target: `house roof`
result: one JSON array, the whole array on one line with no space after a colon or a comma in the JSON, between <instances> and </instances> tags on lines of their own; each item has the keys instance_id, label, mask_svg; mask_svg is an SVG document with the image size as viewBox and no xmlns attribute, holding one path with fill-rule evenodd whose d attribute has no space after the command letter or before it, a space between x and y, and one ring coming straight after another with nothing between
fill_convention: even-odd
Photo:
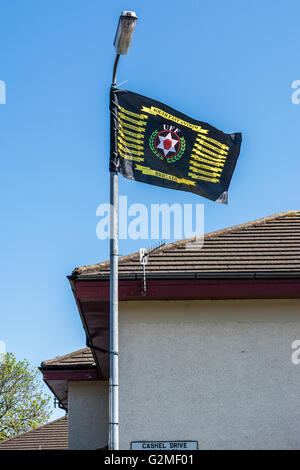
<instances>
[{"instance_id":1,"label":"house roof","mask_svg":"<svg viewBox=\"0 0 300 470\"><path fill-rule=\"evenodd\" d=\"M83 368L95 366L95 362L90 348L85 348L78 350L68 354L61 356L48 360L42 362L41 367L43 369L52 369L56 368L63 369L61 368L67 369L77 367Z\"/></svg>"},{"instance_id":2,"label":"house roof","mask_svg":"<svg viewBox=\"0 0 300 470\"><path fill-rule=\"evenodd\" d=\"M0 450L59 450L68 449L68 416L62 417L37 428L24 433L18 436L0 442Z\"/></svg>"},{"instance_id":3,"label":"house roof","mask_svg":"<svg viewBox=\"0 0 300 470\"><path fill-rule=\"evenodd\" d=\"M59 401L61 406L67 411L68 409L68 381L85 380L99 380L99 374L92 352L90 348L84 348L65 355L48 360L42 362L40 369L43 375L44 381Z\"/></svg>"},{"instance_id":4,"label":"house roof","mask_svg":"<svg viewBox=\"0 0 300 470\"><path fill-rule=\"evenodd\" d=\"M204 235L204 247L193 246L193 238L165 245L150 254L146 269L148 277L152 275L179 275L196 273L202 275L216 275L229 274L234 275L239 273L278 274L296 275L300 273L300 211L289 211L217 231ZM119 258L119 273L120 277L131 274L142 275L142 269L139 252ZM96 275L100 278L108 278L110 265L108 261L101 263L75 268L71 277L87 277Z\"/></svg>"}]
</instances>

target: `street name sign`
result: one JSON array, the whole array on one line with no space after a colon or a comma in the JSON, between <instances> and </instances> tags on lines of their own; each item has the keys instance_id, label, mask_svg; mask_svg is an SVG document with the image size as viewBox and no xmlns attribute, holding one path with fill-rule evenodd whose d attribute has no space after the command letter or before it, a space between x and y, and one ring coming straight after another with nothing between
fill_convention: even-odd
<instances>
[{"instance_id":1,"label":"street name sign","mask_svg":"<svg viewBox=\"0 0 300 470\"><path fill-rule=\"evenodd\" d=\"M131 450L171 450L175 451L182 450L182 451L187 450L198 450L198 441L132 441L131 444Z\"/></svg>"}]
</instances>

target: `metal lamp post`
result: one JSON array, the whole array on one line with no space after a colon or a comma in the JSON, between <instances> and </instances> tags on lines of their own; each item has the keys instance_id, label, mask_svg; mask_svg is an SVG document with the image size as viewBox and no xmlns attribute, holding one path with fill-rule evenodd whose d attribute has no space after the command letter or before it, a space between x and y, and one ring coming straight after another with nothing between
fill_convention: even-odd
<instances>
[{"instance_id":1,"label":"metal lamp post","mask_svg":"<svg viewBox=\"0 0 300 470\"><path fill-rule=\"evenodd\" d=\"M110 175L110 368L109 391L109 449L114 450L119 450L119 396L118 389L119 385L118 356L119 352L118 343L118 173L111 170ZM137 19L135 12L127 11L123 11L120 17L118 26L114 42L114 46L116 50L116 57L113 69L112 88L116 88L116 75L119 58L120 56L128 53L130 46Z\"/></svg>"}]
</instances>

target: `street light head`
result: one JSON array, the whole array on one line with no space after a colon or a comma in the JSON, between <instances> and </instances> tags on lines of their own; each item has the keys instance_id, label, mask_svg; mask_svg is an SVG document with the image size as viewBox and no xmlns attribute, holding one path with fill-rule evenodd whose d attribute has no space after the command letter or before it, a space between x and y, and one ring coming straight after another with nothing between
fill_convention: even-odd
<instances>
[{"instance_id":1,"label":"street light head","mask_svg":"<svg viewBox=\"0 0 300 470\"><path fill-rule=\"evenodd\" d=\"M116 50L117 54L127 54L129 50L137 19L136 13L131 11L123 11L120 17L118 26L114 42L114 46Z\"/></svg>"}]
</instances>

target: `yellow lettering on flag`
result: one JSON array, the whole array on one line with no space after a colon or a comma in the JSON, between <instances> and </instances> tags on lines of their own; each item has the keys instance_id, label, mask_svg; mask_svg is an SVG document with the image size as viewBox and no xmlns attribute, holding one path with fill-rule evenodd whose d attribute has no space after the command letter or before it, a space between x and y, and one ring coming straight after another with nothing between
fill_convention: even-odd
<instances>
[{"instance_id":1,"label":"yellow lettering on flag","mask_svg":"<svg viewBox=\"0 0 300 470\"><path fill-rule=\"evenodd\" d=\"M126 136L130 136L139 139L144 139L144 135L143 134L135 133L123 128L121 124L120 125L119 133L122 135L125 135L126 138L130 138Z\"/></svg>"},{"instance_id":2,"label":"yellow lettering on flag","mask_svg":"<svg viewBox=\"0 0 300 470\"><path fill-rule=\"evenodd\" d=\"M147 124L147 122L141 120L137 120L130 117L122 113L119 113L118 116L119 117L123 119L139 126L143 126Z\"/></svg>"},{"instance_id":3,"label":"yellow lettering on flag","mask_svg":"<svg viewBox=\"0 0 300 470\"><path fill-rule=\"evenodd\" d=\"M128 152L135 155L144 155L144 152L130 149L128 149L125 147L120 143L118 143L118 149L120 149L126 152Z\"/></svg>"},{"instance_id":4,"label":"yellow lettering on flag","mask_svg":"<svg viewBox=\"0 0 300 470\"><path fill-rule=\"evenodd\" d=\"M143 106L142 107L141 111L146 112L153 115L158 115L165 118L166 119L172 121L189 128L199 133L204 134L208 134L209 130L207 129L203 129L201 126L190 123L168 113L158 108L151 106L150 108Z\"/></svg>"},{"instance_id":5,"label":"yellow lettering on flag","mask_svg":"<svg viewBox=\"0 0 300 470\"><path fill-rule=\"evenodd\" d=\"M151 169L151 168L139 165L136 165L136 170L142 171L142 173L148 175L155 176L159 178L167 179L173 181L177 183L189 185L195 186L193 185L197 184L193 181L188 180L183 178L179 178L173 175L171 175L155 170Z\"/></svg>"},{"instance_id":6,"label":"yellow lettering on flag","mask_svg":"<svg viewBox=\"0 0 300 470\"><path fill-rule=\"evenodd\" d=\"M212 138L205 136L201 134L201 135L198 136L199 138L204 139L208 141L213 143L223 149L229 150L229 147L226 145L219 142Z\"/></svg>"},{"instance_id":7,"label":"yellow lettering on flag","mask_svg":"<svg viewBox=\"0 0 300 470\"><path fill-rule=\"evenodd\" d=\"M119 152L119 153L122 158L133 161L140 162L144 161L144 158L142 157L136 157L132 155L128 155L124 154L120 149Z\"/></svg>"},{"instance_id":8,"label":"yellow lettering on flag","mask_svg":"<svg viewBox=\"0 0 300 470\"><path fill-rule=\"evenodd\" d=\"M134 126L125 122L121 119L119 121L122 127L128 128L134 130L138 132L143 132L146 130L143 128L139 128L141 127Z\"/></svg>"},{"instance_id":9,"label":"yellow lettering on flag","mask_svg":"<svg viewBox=\"0 0 300 470\"><path fill-rule=\"evenodd\" d=\"M204 145L212 150L216 151L216 152L224 155L228 155L228 151L223 150L208 143L200 138L197 137L196 140L197 141L201 144Z\"/></svg>"},{"instance_id":10,"label":"yellow lettering on flag","mask_svg":"<svg viewBox=\"0 0 300 470\"><path fill-rule=\"evenodd\" d=\"M121 143L122 144L126 147L131 148L133 148L137 150L144 150L144 147L140 145L135 144L130 142L125 141L121 136L118 136L118 139Z\"/></svg>"},{"instance_id":11,"label":"yellow lettering on flag","mask_svg":"<svg viewBox=\"0 0 300 470\"><path fill-rule=\"evenodd\" d=\"M199 163L195 161L191 160L190 163L196 167L199 168L209 169L208 170L222 173L222 169L215 167L203 164L204 163Z\"/></svg>"},{"instance_id":12,"label":"yellow lettering on flag","mask_svg":"<svg viewBox=\"0 0 300 470\"><path fill-rule=\"evenodd\" d=\"M209 178L204 176L193 174L195 173L188 173L188 177L189 176L196 179L200 180L205 181L216 183L217 183L221 180L214 178Z\"/></svg>"},{"instance_id":13,"label":"yellow lettering on flag","mask_svg":"<svg viewBox=\"0 0 300 470\"><path fill-rule=\"evenodd\" d=\"M134 138L127 135L127 132L126 135L120 130L119 130L118 134L118 138L120 136L122 138L127 141L129 141L133 142L137 144L144 145L144 144L143 140L137 139Z\"/></svg>"},{"instance_id":14,"label":"yellow lettering on flag","mask_svg":"<svg viewBox=\"0 0 300 470\"><path fill-rule=\"evenodd\" d=\"M198 149L203 151L215 157L220 158L226 159L226 155L228 155L227 151L225 154L225 155L218 153L214 152L203 146L196 143L193 145Z\"/></svg>"},{"instance_id":15,"label":"yellow lettering on flag","mask_svg":"<svg viewBox=\"0 0 300 470\"><path fill-rule=\"evenodd\" d=\"M210 156L209 155L202 152L196 148L194 147L192 150L192 152L194 152L204 157L208 157ZM218 157L210 157L211 158L215 160L215 161L224 162L226 161L226 158L222 156Z\"/></svg>"},{"instance_id":16,"label":"yellow lettering on flag","mask_svg":"<svg viewBox=\"0 0 300 470\"><path fill-rule=\"evenodd\" d=\"M203 174L208 176L210 177L217 178L221 176L217 173L211 172L211 173L207 171L196 168L192 166L190 166L189 169L194 172L197 173Z\"/></svg>"},{"instance_id":17,"label":"yellow lettering on flag","mask_svg":"<svg viewBox=\"0 0 300 470\"><path fill-rule=\"evenodd\" d=\"M118 106L118 110L119 109L123 112L129 115L130 116L135 117L139 119L148 119L148 116L144 114L138 114L130 111L120 106Z\"/></svg>"},{"instance_id":18,"label":"yellow lettering on flag","mask_svg":"<svg viewBox=\"0 0 300 470\"><path fill-rule=\"evenodd\" d=\"M191 159L194 159L201 162L223 168L225 162L220 162L209 158L211 157L207 157L203 158L196 155L191 154Z\"/></svg>"}]
</instances>

